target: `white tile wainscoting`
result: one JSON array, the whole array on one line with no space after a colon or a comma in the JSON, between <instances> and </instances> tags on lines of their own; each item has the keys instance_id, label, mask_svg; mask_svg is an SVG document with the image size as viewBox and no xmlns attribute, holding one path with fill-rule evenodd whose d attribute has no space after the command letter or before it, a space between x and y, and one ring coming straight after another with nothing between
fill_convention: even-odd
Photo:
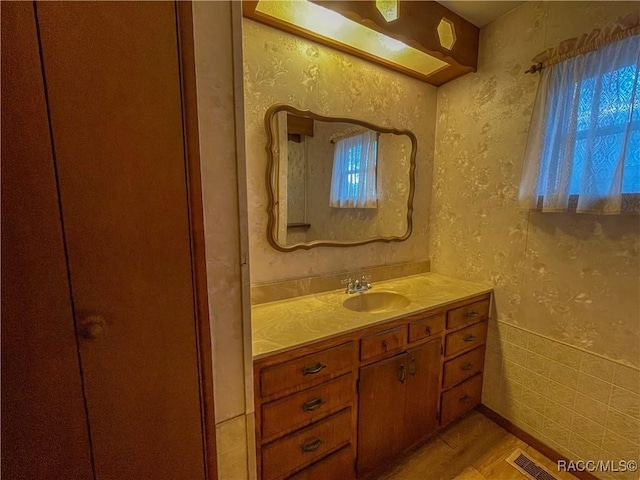
<instances>
[{"instance_id":1,"label":"white tile wainscoting","mask_svg":"<svg viewBox=\"0 0 640 480\"><path fill-rule=\"evenodd\" d=\"M483 397L484 404L561 454L572 460L640 460L640 370L589 352L537 334L514 325L491 321L488 335ZM600 478L638 479L638 472L616 473L593 472Z\"/></svg>"}]
</instances>

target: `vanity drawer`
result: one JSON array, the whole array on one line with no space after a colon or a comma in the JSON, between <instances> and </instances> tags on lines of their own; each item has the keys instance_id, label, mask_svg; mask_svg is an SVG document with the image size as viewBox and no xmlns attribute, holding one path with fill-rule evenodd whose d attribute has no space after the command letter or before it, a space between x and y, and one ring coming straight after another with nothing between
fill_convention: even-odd
<instances>
[{"instance_id":1,"label":"vanity drawer","mask_svg":"<svg viewBox=\"0 0 640 480\"><path fill-rule=\"evenodd\" d=\"M361 348L360 357L362 361L387 353L405 345L407 342L407 330L405 325L403 325L398 327L375 334L361 339Z\"/></svg>"},{"instance_id":2,"label":"vanity drawer","mask_svg":"<svg viewBox=\"0 0 640 480\"><path fill-rule=\"evenodd\" d=\"M335 479L346 480L351 480L356 478L355 473L355 465L352 448L348 446L296 474L288 479L290 480L331 480Z\"/></svg>"},{"instance_id":3,"label":"vanity drawer","mask_svg":"<svg viewBox=\"0 0 640 480\"><path fill-rule=\"evenodd\" d=\"M489 310L489 299L486 299L449 311L447 315L447 328L452 329L479 322L488 318Z\"/></svg>"},{"instance_id":4,"label":"vanity drawer","mask_svg":"<svg viewBox=\"0 0 640 480\"><path fill-rule=\"evenodd\" d=\"M264 440L289 432L318 420L336 411L349 405L355 395L355 382L354 375L350 373L338 378L303 391L269 403L262 406L262 436Z\"/></svg>"},{"instance_id":5,"label":"vanity drawer","mask_svg":"<svg viewBox=\"0 0 640 480\"><path fill-rule=\"evenodd\" d=\"M447 335L445 339L445 357L448 357L462 351L467 350L485 343L487 334L487 322L485 321L471 326Z\"/></svg>"},{"instance_id":6,"label":"vanity drawer","mask_svg":"<svg viewBox=\"0 0 640 480\"><path fill-rule=\"evenodd\" d=\"M485 348L482 346L445 363L444 365L443 384L443 389L447 389L476 374L483 370L485 354Z\"/></svg>"},{"instance_id":7,"label":"vanity drawer","mask_svg":"<svg viewBox=\"0 0 640 480\"><path fill-rule=\"evenodd\" d=\"M275 441L262 447L262 470L264 480L278 479L299 468L312 463L321 458L328 452L349 443L351 435L352 414L350 407L336 414L286 437Z\"/></svg>"},{"instance_id":8,"label":"vanity drawer","mask_svg":"<svg viewBox=\"0 0 640 480\"><path fill-rule=\"evenodd\" d=\"M464 413L479 404L481 400L482 384L482 374L479 374L467 380L461 384L442 394L442 404L441 425L444 425L457 418Z\"/></svg>"},{"instance_id":9,"label":"vanity drawer","mask_svg":"<svg viewBox=\"0 0 640 480\"><path fill-rule=\"evenodd\" d=\"M355 342L351 342L312 354L301 357L260 371L260 391L263 398L277 393L296 388L300 390L326 381L350 370L353 366Z\"/></svg>"},{"instance_id":10,"label":"vanity drawer","mask_svg":"<svg viewBox=\"0 0 640 480\"><path fill-rule=\"evenodd\" d=\"M444 330L444 314L439 314L429 316L416 317L416 320L411 321L409 325L409 342L411 343L436 334Z\"/></svg>"}]
</instances>

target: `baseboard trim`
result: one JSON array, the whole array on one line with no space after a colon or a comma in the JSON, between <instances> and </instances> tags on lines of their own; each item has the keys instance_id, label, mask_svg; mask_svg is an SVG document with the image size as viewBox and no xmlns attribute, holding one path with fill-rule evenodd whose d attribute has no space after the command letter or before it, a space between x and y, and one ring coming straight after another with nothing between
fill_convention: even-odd
<instances>
[{"instance_id":1,"label":"baseboard trim","mask_svg":"<svg viewBox=\"0 0 640 480\"><path fill-rule=\"evenodd\" d=\"M570 461L566 457L517 426L507 419L485 405L481 404L476 407L478 411L513 435L526 443L541 453L554 462L561 460ZM580 480L600 480L595 476L588 472L575 471L570 473Z\"/></svg>"}]
</instances>

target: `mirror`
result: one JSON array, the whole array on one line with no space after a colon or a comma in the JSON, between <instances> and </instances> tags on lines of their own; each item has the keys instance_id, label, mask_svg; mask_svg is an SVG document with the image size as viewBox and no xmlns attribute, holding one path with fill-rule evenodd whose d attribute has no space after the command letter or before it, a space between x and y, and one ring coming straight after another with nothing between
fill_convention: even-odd
<instances>
[{"instance_id":1,"label":"mirror","mask_svg":"<svg viewBox=\"0 0 640 480\"><path fill-rule=\"evenodd\" d=\"M413 132L380 127L355 119L326 117L285 105L275 105L268 110L265 119L268 141L269 164L267 173L270 198L269 209L268 237L272 246L281 251L289 251L301 248L307 249L319 246L352 246L378 241L405 241L411 234L417 140Z\"/></svg>"}]
</instances>

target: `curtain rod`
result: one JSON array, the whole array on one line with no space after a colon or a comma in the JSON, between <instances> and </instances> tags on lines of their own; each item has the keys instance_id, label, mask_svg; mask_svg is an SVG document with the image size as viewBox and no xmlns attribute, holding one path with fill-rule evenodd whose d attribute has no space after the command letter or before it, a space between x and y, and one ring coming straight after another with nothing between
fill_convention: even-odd
<instances>
[{"instance_id":1,"label":"curtain rod","mask_svg":"<svg viewBox=\"0 0 640 480\"><path fill-rule=\"evenodd\" d=\"M574 57L592 52L604 46L636 35L640 35L640 16L637 12L633 12L625 17L609 23L602 28L597 28L590 32L579 37L572 38L562 41L555 47L549 48L536 56L533 60L534 64L527 70L523 73L535 73L539 72L545 68L565 61Z\"/></svg>"}]
</instances>

